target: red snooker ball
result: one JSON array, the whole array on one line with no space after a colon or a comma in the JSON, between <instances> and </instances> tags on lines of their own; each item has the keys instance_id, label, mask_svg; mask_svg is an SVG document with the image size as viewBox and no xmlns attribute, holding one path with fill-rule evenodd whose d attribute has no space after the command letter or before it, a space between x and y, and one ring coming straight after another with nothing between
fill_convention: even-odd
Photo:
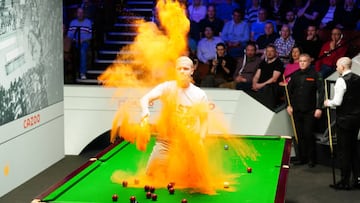
<instances>
[{"instance_id":1,"label":"red snooker ball","mask_svg":"<svg viewBox=\"0 0 360 203\"><path fill-rule=\"evenodd\" d=\"M135 196L131 196L130 199L130 203L135 203L136 199L136 197Z\"/></svg>"},{"instance_id":2,"label":"red snooker ball","mask_svg":"<svg viewBox=\"0 0 360 203\"><path fill-rule=\"evenodd\" d=\"M170 188L173 188L173 184L171 183L170 182L167 186L168 191Z\"/></svg>"},{"instance_id":3,"label":"red snooker ball","mask_svg":"<svg viewBox=\"0 0 360 203\"><path fill-rule=\"evenodd\" d=\"M150 186L149 185L145 185L144 188L145 192L148 192L150 188Z\"/></svg>"},{"instance_id":4,"label":"red snooker ball","mask_svg":"<svg viewBox=\"0 0 360 203\"><path fill-rule=\"evenodd\" d=\"M181 203L188 203L187 199L183 199L182 198Z\"/></svg>"},{"instance_id":5,"label":"red snooker ball","mask_svg":"<svg viewBox=\"0 0 360 203\"><path fill-rule=\"evenodd\" d=\"M123 181L122 184L123 187L127 187L128 186L128 182L127 181Z\"/></svg>"},{"instance_id":6,"label":"red snooker ball","mask_svg":"<svg viewBox=\"0 0 360 203\"><path fill-rule=\"evenodd\" d=\"M147 193L146 191L146 198L149 199L152 197L152 193L148 191Z\"/></svg>"},{"instance_id":7,"label":"red snooker ball","mask_svg":"<svg viewBox=\"0 0 360 203\"><path fill-rule=\"evenodd\" d=\"M154 186L150 186L149 189L150 192L153 193L155 192L155 187Z\"/></svg>"},{"instance_id":8,"label":"red snooker ball","mask_svg":"<svg viewBox=\"0 0 360 203\"><path fill-rule=\"evenodd\" d=\"M158 200L157 199L157 195L156 194L152 194L151 199L154 201Z\"/></svg>"},{"instance_id":9,"label":"red snooker ball","mask_svg":"<svg viewBox=\"0 0 360 203\"><path fill-rule=\"evenodd\" d=\"M252 172L252 168L250 167L248 167L247 170L248 173L251 173Z\"/></svg>"},{"instance_id":10,"label":"red snooker ball","mask_svg":"<svg viewBox=\"0 0 360 203\"><path fill-rule=\"evenodd\" d=\"M172 186L169 190L170 195L171 194L174 194L175 190Z\"/></svg>"},{"instance_id":11,"label":"red snooker ball","mask_svg":"<svg viewBox=\"0 0 360 203\"><path fill-rule=\"evenodd\" d=\"M112 199L115 203L118 199L118 196L119 195L115 194L112 196Z\"/></svg>"}]
</instances>

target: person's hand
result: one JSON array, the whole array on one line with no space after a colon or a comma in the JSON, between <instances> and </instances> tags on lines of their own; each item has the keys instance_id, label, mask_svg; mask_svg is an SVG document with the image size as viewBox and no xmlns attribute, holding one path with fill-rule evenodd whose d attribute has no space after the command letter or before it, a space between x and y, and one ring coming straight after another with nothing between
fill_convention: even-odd
<instances>
[{"instance_id":1,"label":"person's hand","mask_svg":"<svg viewBox=\"0 0 360 203\"><path fill-rule=\"evenodd\" d=\"M213 60L212 61L212 65L215 66L217 65L218 61L219 60L215 59Z\"/></svg>"},{"instance_id":2,"label":"person's hand","mask_svg":"<svg viewBox=\"0 0 360 203\"><path fill-rule=\"evenodd\" d=\"M288 83L285 81L281 81L280 83L279 81L279 86L286 86Z\"/></svg>"},{"instance_id":3,"label":"person's hand","mask_svg":"<svg viewBox=\"0 0 360 203\"><path fill-rule=\"evenodd\" d=\"M245 83L243 82L247 82L246 78L244 78L244 77L240 75L236 77L235 80L235 81L239 83L241 82Z\"/></svg>"},{"instance_id":4,"label":"person's hand","mask_svg":"<svg viewBox=\"0 0 360 203\"><path fill-rule=\"evenodd\" d=\"M149 122L149 115L145 115L147 116L142 117L140 122L140 126L143 127L147 126Z\"/></svg>"},{"instance_id":5,"label":"person's hand","mask_svg":"<svg viewBox=\"0 0 360 203\"><path fill-rule=\"evenodd\" d=\"M225 60L222 60L222 65L221 63L223 70L225 68L226 62Z\"/></svg>"},{"instance_id":6,"label":"person's hand","mask_svg":"<svg viewBox=\"0 0 360 203\"><path fill-rule=\"evenodd\" d=\"M335 39L334 41L333 39L330 43L330 50L331 50L335 49L336 43Z\"/></svg>"},{"instance_id":7,"label":"person's hand","mask_svg":"<svg viewBox=\"0 0 360 203\"><path fill-rule=\"evenodd\" d=\"M305 10L306 9L302 8L298 10L297 15L299 17L301 17L303 14L304 16Z\"/></svg>"},{"instance_id":8,"label":"person's hand","mask_svg":"<svg viewBox=\"0 0 360 203\"><path fill-rule=\"evenodd\" d=\"M257 87L257 83L253 83L252 86L252 90L257 91L258 90Z\"/></svg>"},{"instance_id":9,"label":"person's hand","mask_svg":"<svg viewBox=\"0 0 360 203\"><path fill-rule=\"evenodd\" d=\"M293 115L293 110L292 106L288 106L287 109L288 114L291 116Z\"/></svg>"},{"instance_id":10,"label":"person's hand","mask_svg":"<svg viewBox=\"0 0 360 203\"><path fill-rule=\"evenodd\" d=\"M322 110L318 109L316 109L314 115L315 118L319 119L320 118L322 114Z\"/></svg>"},{"instance_id":11,"label":"person's hand","mask_svg":"<svg viewBox=\"0 0 360 203\"><path fill-rule=\"evenodd\" d=\"M325 100L324 102L324 106L327 107L329 107L329 100Z\"/></svg>"}]
</instances>

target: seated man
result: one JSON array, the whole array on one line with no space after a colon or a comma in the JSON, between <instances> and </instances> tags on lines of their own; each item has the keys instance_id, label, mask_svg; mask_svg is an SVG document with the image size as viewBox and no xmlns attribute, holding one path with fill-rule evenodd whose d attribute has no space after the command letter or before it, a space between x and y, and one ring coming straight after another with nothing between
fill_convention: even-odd
<instances>
[{"instance_id":1,"label":"seated man","mask_svg":"<svg viewBox=\"0 0 360 203\"><path fill-rule=\"evenodd\" d=\"M282 80L281 76L284 70L284 65L281 60L277 56L276 47L271 44L266 47L266 57L259 65L252 82L252 91L248 91L249 94L266 106L271 109L275 108L278 103L280 96L280 89L278 83Z\"/></svg>"},{"instance_id":2,"label":"seated man","mask_svg":"<svg viewBox=\"0 0 360 203\"><path fill-rule=\"evenodd\" d=\"M292 47L295 45L295 41L292 37L291 35L291 31L288 25L284 24L281 29L280 33L280 37L275 40L274 44L279 57L284 64L288 63L290 58L289 58Z\"/></svg>"},{"instance_id":3,"label":"seated man","mask_svg":"<svg viewBox=\"0 0 360 203\"><path fill-rule=\"evenodd\" d=\"M257 54L262 55L263 57L265 50L266 46L270 44L273 44L275 41L279 36L275 30L274 26L272 22L266 22L264 29L264 34L259 36L256 41L257 46L258 44Z\"/></svg>"},{"instance_id":4,"label":"seated man","mask_svg":"<svg viewBox=\"0 0 360 203\"><path fill-rule=\"evenodd\" d=\"M86 79L87 59L87 51L89 47L90 41L92 37L92 22L84 16L84 11L82 8L78 8L77 11L77 18L71 21L68 32L68 34L67 34L69 38L76 42L76 46L80 49L80 79Z\"/></svg>"},{"instance_id":5,"label":"seated man","mask_svg":"<svg viewBox=\"0 0 360 203\"><path fill-rule=\"evenodd\" d=\"M341 30L337 28L333 28L331 32L331 40L328 41L324 43L320 51L318 60L316 61L315 65L315 69L316 71L320 71L321 74L324 79L333 73L336 69L336 63L339 58L344 57L347 51L348 47L345 43L344 45L343 35Z\"/></svg>"},{"instance_id":6,"label":"seated man","mask_svg":"<svg viewBox=\"0 0 360 203\"><path fill-rule=\"evenodd\" d=\"M210 62L209 67L209 73L202 79L201 83L201 87L218 87L222 84L231 81L235 67L235 60L230 56L226 54L226 47L224 43L220 43L216 45L216 52L217 54L215 59Z\"/></svg>"},{"instance_id":7,"label":"seated man","mask_svg":"<svg viewBox=\"0 0 360 203\"><path fill-rule=\"evenodd\" d=\"M205 30L205 27L210 26L213 28L214 36L220 36L220 32L222 31L224 25L224 21L223 20L216 17L216 8L214 5L210 4L207 8L207 14L206 18L202 19L200 22L200 28L202 32ZM203 32L202 34L204 34Z\"/></svg>"},{"instance_id":8,"label":"seated man","mask_svg":"<svg viewBox=\"0 0 360 203\"><path fill-rule=\"evenodd\" d=\"M246 44L246 43L250 38L250 33L248 24L244 21L243 20L243 14L241 10L237 9L236 8L233 12L233 20L227 22L224 26L221 35L222 40L226 43L228 50L229 54L233 57L237 57L241 56Z\"/></svg>"},{"instance_id":9,"label":"seated man","mask_svg":"<svg viewBox=\"0 0 360 203\"><path fill-rule=\"evenodd\" d=\"M209 64L210 61L216 58L216 46L217 44L222 42L221 38L213 35L213 28L210 26L206 26L204 32L205 37L201 39L198 44L197 49L197 57L199 60L201 62L205 64Z\"/></svg>"},{"instance_id":10,"label":"seated man","mask_svg":"<svg viewBox=\"0 0 360 203\"><path fill-rule=\"evenodd\" d=\"M244 57L240 58L237 63L237 68L234 73L234 83L235 89L240 90L250 90L252 86L252 81L256 71L261 61L260 57L256 56L256 44L254 43L249 43L246 47Z\"/></svg>"}]
</instances>

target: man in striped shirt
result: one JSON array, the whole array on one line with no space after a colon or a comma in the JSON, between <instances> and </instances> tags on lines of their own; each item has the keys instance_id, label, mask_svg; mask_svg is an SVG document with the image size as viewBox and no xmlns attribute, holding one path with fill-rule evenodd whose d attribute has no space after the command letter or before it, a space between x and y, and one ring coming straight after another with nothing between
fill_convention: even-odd
<instances>
[{"instance_id":1,"label":"man in striped shirt","mask_svg":"<svg viewBox=\"0 0 360 203\"><path fill-rule=\"evenodd\" d=\"M67 36L75 42L76 46L80 51L80 79L86 79L87 60L86 55L87 57L87 51L89 47L90 41L92 37L92 21L84 17L84 11L82 8L78 8L77 11L77 18L71 21L67 35Z\"/></svg>"}]
</instances>

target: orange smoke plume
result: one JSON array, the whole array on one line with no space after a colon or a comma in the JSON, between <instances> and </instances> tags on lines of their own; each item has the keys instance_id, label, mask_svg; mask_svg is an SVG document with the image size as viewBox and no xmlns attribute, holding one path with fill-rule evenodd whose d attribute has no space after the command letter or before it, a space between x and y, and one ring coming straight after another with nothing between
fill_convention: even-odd
<instances>
[{"instance_id":1,"label":"orange smoke plume","mask_svg":"<svg viewBox=\"0 0 360 203\"><path fill-rule=\"evenodd\" d=\"M187 52L187 37L190 25L184 8L178 1L168 0L161 0L157 2L156 8L160 24L158 25L152 22L145 22L141 20L135 22L138 26L137 35L133 43L122 50L134 54L118 55L115 62L98 78L106 87L130 87L141 92L141 87L149 87L164 81L175 79L175 59ZM158 139L171 140L165 167L150 168L146 173L153 176L146 176L144 168L140 168L134 176L151 185L165 187L170 181L175 182L177 188L192 188L197 192L208 194L215 194L217 189L223 188L223 181L232 181L231 177L218 162L221 156L211 161L208 156L208 144L200 138L197 127L189 127L188 123L194 123L193 119L198 117L198 113L209 107L197 106L190 109L179 109L176 100L175 91L170 98L162 98L162 108L159 116L155 122ZM111 136L111 142L119 136L132 143L136 144L137 149L144 151L149 141L152 130L145 119L141 124L139 116L135 113L130 114L129 110L132 102L125 101L119 108L113 121ZM129 173L117 172L112 177L112 181L121 183ZM251 153L248 147L240 144L235 148L240 148L238 154L246 156ZM226 128L218 121L209 121L223 133L227 135ZM126 97L120 88L117 96ZM179 116L178 111L183 112L185 116Z\"/></svg>"}]
</instances>

